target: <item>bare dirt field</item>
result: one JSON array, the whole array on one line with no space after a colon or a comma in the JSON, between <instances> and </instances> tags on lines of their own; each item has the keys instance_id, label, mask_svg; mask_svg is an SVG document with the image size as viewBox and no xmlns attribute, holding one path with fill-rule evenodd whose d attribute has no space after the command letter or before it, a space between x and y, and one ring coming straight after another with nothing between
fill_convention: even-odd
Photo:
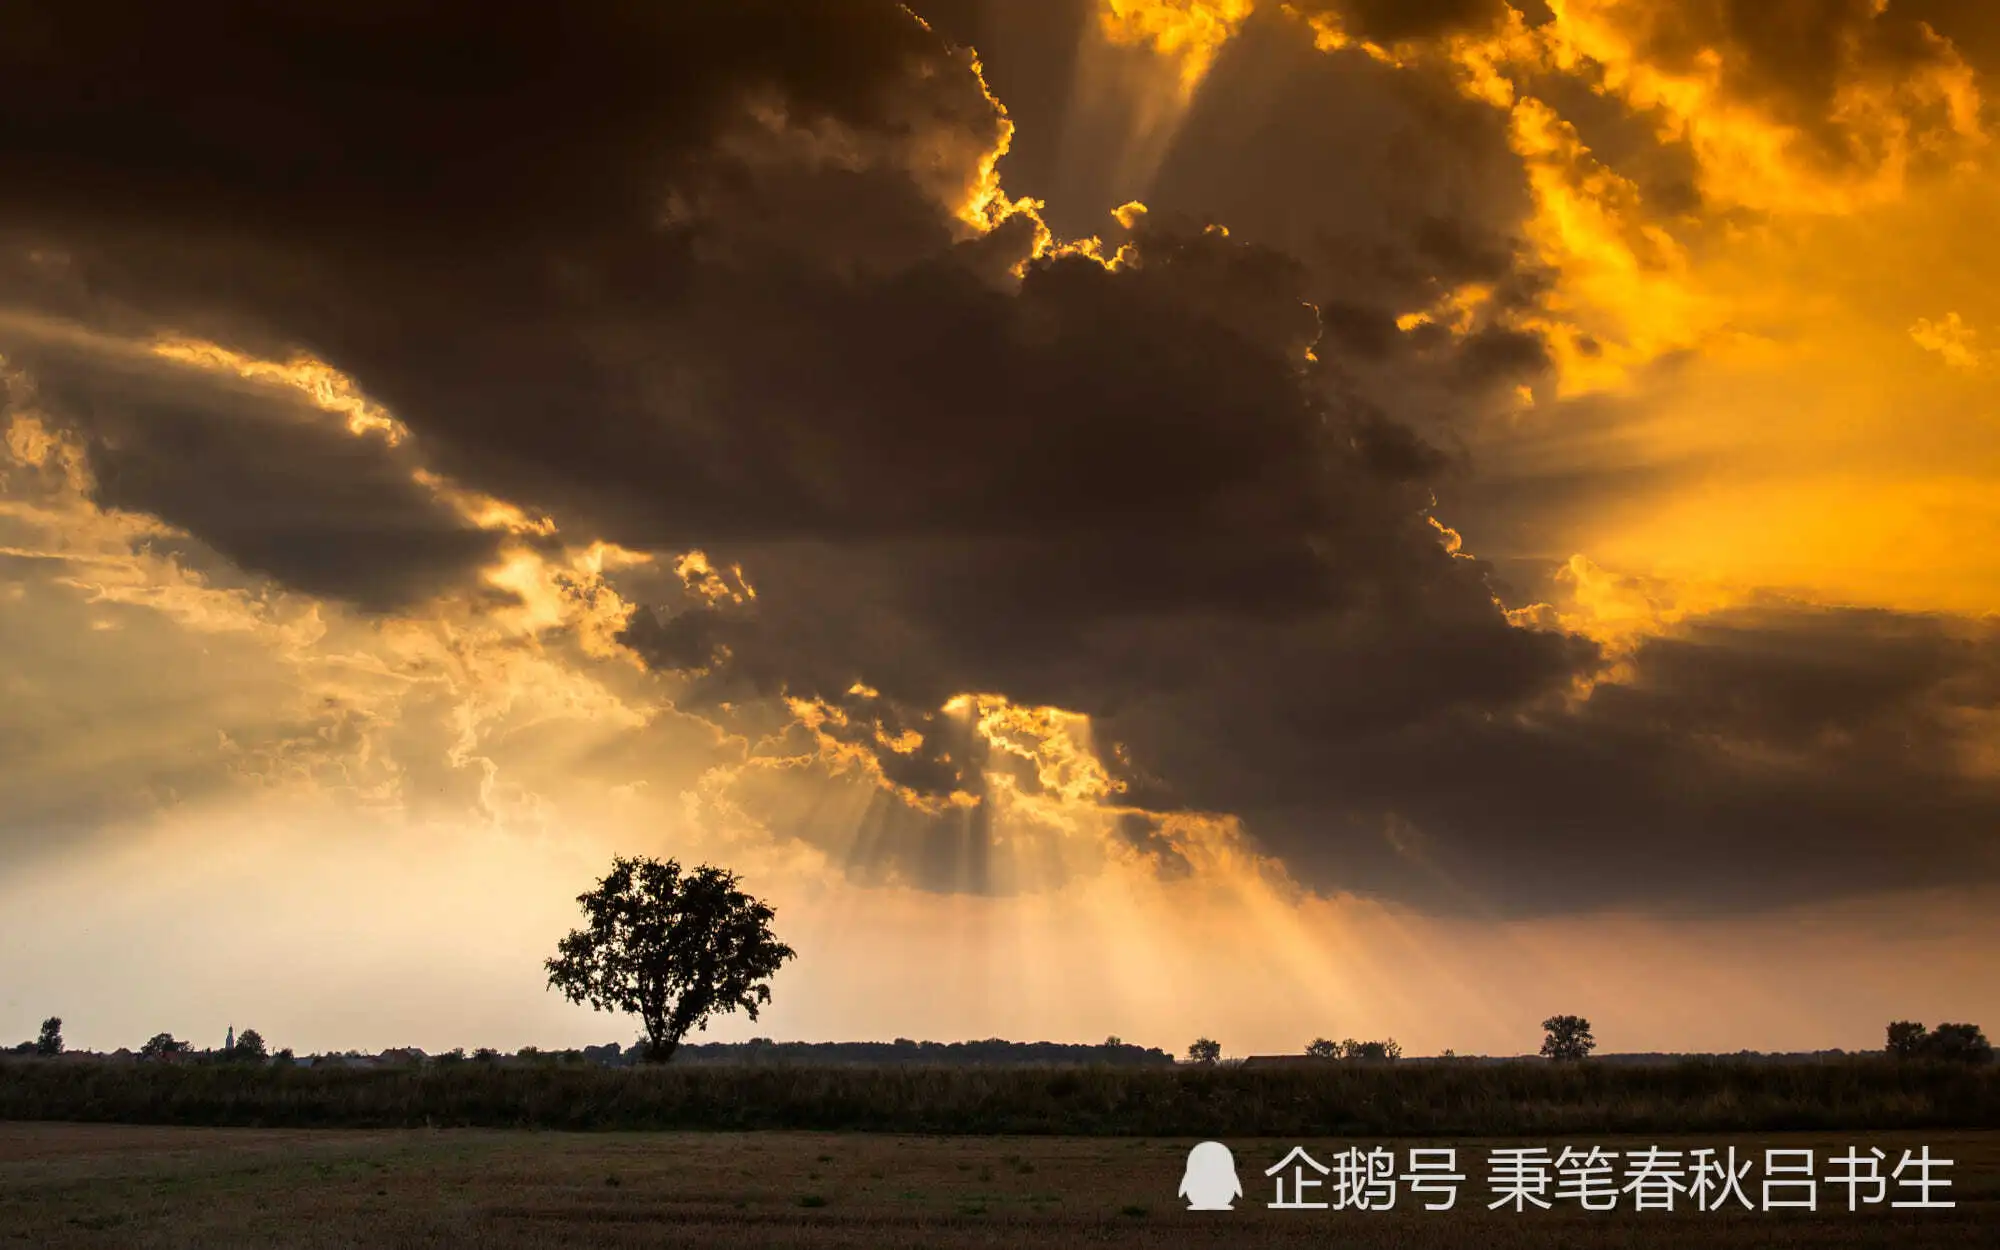
<instances>
[{"instance_id":1,"label":"bare dirt field","mask_svg":"<svg viewBox=\"0 0 2000 1250\"><path fill-rule=\"evenodd\" d=\"M658 1246L884 1250L924 1247L1465 1247L1483 1250L1605 1246L1631 1250L1755 1247L1989 1247L2000 1244L2000 1132L1707 1135L1698 1139L1394 1143L1230 1139L1247 1196L1230 1212L1187 1212L1175 1195L1191 1139L935 1137L822 1133L576 1134L486 1130L266 1130L0 1123L0 1247L443 1247L513 1248ZM1953 1159L1950 1210L1846 1209L1845 1190L1821 1188L1819 1212L1581 1212L1570 1202L1551 1212L1487 1211L1486 1145L1722 1148L1815 1147L1823 1160L1851 1145L1884 1147L1892 1163L1906 1147ZM1467 1176L1453 1212L1424 1212L1406 1194L1390 1212L1267 1209L1273 1183L1261 1174L1297 1143L1323 1159L1347 1145L1458 1145Z\"/></svg>"}]
</instances>

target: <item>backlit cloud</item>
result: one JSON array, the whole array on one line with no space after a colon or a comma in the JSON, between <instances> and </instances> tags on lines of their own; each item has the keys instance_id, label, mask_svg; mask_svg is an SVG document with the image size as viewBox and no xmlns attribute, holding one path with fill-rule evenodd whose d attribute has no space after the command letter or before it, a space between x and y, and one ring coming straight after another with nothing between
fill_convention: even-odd
<instances>
[{"instance_id":1,"label":"backlit cloud","mask_svg":"<svg viewBox=\"0 0 2000 1250\"><path fill-rule=\"evenodd\" d=\"M103 793L331 796L377 819L538 831L600 821L858 886L987 897L1079 890L1095 873L1220 878L1456 915L1755 909L1990 880L1996 639L1975 609L1994 581L1935 574L1961 601L1907 593L1858 522L1957 510L1995 467L1964 391L1936 397L1920 437L1861 402L1855 362L1894 352L1912 387L1972 386L1988 321L1977 289L1916 291L1924 214L1971 213L1991 187L1981 80L1945 29L1874 6L1801 6L1787 21L1642 3L1105 5L1062 23L1076 62L1042 82L1104 126L1105 179L1066 182L997 85L1016 71L954 39L965 5L577 5L538 25L478 5L303 7L251 29L208 13L83 3L9 41L0 104L5 563L32 646L93 664L75 631L144 634L164 657L225 646L242 676L240 709L191 711L233 664L187 662L151 709L174 768L108 749L94 760L42 692L35 749L62 765L29 830L99 828L98 810L58 814L98 774L147 778ZM1039 158L1048 183L1106 193L1064 211L1097 224L1069 238L1012 177ZM334 70L394 29L409 56L367 85Z\"/></svg>"}]
</instances>

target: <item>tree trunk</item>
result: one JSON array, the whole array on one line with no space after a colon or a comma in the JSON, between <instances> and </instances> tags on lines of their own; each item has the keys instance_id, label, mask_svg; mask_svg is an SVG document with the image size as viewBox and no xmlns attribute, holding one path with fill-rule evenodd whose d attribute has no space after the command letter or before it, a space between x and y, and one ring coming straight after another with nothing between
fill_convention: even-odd
<instances>
[{"instance_id":1,"label":"tree trunk","mask_svg":"<svg viewBox=\"0 0 2000 1250\"><path fill-rule=\"evenodd\" d=\"M668 1037L664 1038L649 1036L644 1055L644 1062L651 1064L664 1064L670 1062L681 1041L678 1037Z\"/></svg>"}]
</instances>

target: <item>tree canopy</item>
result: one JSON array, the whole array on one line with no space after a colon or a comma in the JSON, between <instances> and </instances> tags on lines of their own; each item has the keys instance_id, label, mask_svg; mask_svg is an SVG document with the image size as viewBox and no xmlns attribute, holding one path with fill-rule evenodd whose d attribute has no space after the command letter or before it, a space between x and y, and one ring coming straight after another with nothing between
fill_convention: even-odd
<instances>
[{"instance_id":1,"label":"tree canopy","mask_svg":"<svg viewBox=\"0 0 2000 1250\"><path fill-rule=\"evenodd\" d=\"M1993 1047L1978 1025L1967 1023L1941 1023L1932 1031L1918 1021L1897 1021L1888 1025L1886 1051L1894 1057L1908 1059L1933 1059L1978 1064L1992 1062Z\"/></svg>"},{"instance_id":2,"label":"tree canopy","mask_svg":"<svg viewBox=\"0 0 2000 1250\"><path fill-rule=\"evenodd\" d=\"M1539 1052L1544 1056L1554 1061L1582 1061L1596 1046L1589 1020L1577 1015L1569 1014L1553 1016L1544 1021L1545 1039Z\"/></svg>"},{"instance_id":3,"label":"tree canopy","mask_svg":"<svg viewBox=\"0 0 2000 1250\"><path fill-rule=\"evenodd\" d=\"M685 872L676 860L618 857L597 887L578 896L587 923L560 940L557 955L545 962L550 985L571 1001L601 1010L634 1013L643 1021L648 1061L667 1062L689 1030L704 1029L709 1018L743 1009L753 1022L772 996L768 981L796 953L772 934L773 908L741 890L736 873L706 864Z\"/></svg>"}]
</instances>

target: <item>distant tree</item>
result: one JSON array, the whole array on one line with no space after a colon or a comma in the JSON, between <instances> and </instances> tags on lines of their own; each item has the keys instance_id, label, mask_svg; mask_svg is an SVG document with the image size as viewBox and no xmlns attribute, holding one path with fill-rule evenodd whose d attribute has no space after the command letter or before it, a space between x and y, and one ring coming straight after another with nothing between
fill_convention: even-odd
<instances>
[{"instance_id":1,"label":"distant tree","mask_svg":"<svg viewBox=\"0 0 2000 1250\"><path fill-rule=\"evenodd\" d=\"M464 1063L467 1058L463 1048L455 1048L449 1051L441 1053L433 1057L433 1063L437 1065L448 1066Z\"/></svg>"},{"instance_id":2,"label":"distant tree","mask_svg":"<svg viewBox=\"0 0 2000 1250\"><path fill-rule=\"evenodd\" d=\"M1347 1042L1343 1048L1343 1058L1353 1060L1393 1061L1400 1058L1403 1053L1399 1044L1393 1038L1380 1041Z\"/></svg>"},{"instance_id":3,"label":"distant tree","mask_svg":"<svg viewBox=\"0 0 2000 1250\"><path fill-rule=\"evenodd\" d=\"M560 941L557 956L545 962L550 984L568 999L601 1010L639 1014L645 1028L645 1058L652 1062L668 1062L690 1029L704 1029L710 1017L743 1009L753 1022L772 995L767 981L796 953L772 934L773 908L740 890L736 873L704 864L685 874L677 861L619 857L596 888L577 897L589 922Z\"/></svg>"},{"instance_id":4,"label":"distant tree","mask_svg":"<svg viewBox=\"0 0 2000 1250\"><path fill-rule=\"evenodd\" d=\"M1316 1038L1305 1047L1305 1054L1310 1057L1322 1059L1336 1059L1340 1057L1340 1049L1339 1044L1328 1039L1322 1037Z\"/></svg>"},{"instance_id":5,"label":"distant tree","mask_svg":"<svg viewBox=\"0 0 2000 1250\"><path fill-rule=\"evenodd\" d=\"M1204 1037L1195 1040L1188 1048L1187 1055L1191 1062L1204 1065L1214 1065L1219 1061L1221 1054L1220 1044L1212 1039Z\"/></svg>"},{"instance_id":6,"label":"distant tree","mask_svg":"<svg viewBox=\"0 0 2000 1250\"><path fill-rule=\"evenodd\" d=\"M1124 1045L1122 1038L1117 1035L1109 1035L1103 1044L1107 1048L1113 1048L1120 1047Z\"/></svg>"},{"instance_id":7,"label":"distant tree","mask_svg":"<svg viewBox=\"0 0 2000 1250\"><path fill-rule=\"evenodd\" d=\"M484 1063L496 1063L500 1057L499 1053L496 1049L488 1047L476 1048L471 1057L474 1061Z\"/></svg>"},{"instance_id":8,"label":"distant tree","mask_svg":"<svg viewBox=\"0 0 2000 1250\"><path fill-rule=\"evenodd\" d=\"M139 1052L140 1056L147 1059L160 1059L189 1052L192 1048L190 1043L176 1039L170 1033L162 1032L155 1035L143 1044Z\"/></svg>"},{"instance_id":9,"label":"distant tree","mask_svg":"<svg viewBox=\"0 0 2000 1250\"><path fill-rule=\"evenodd\" d=\"M1887 1026L1886 1053L1896 1058L1915 1058L1921 1054L1925 1040L1928 1036L1926 1028L1921 1022L1907 1021L1894 1021Z\"/></svg>"},{"instance_id":10,"label":"distant tree","mask_svg":"<svg viewBox=\"0 0 2000 1250\"><path fill-rule=\"evenodd\" d=\"M61 1054L64 1048L64 1041L62 1035L62 1020L58 1017L50 1017L43 1021L34 1049L36 1054L43 1057L51 1057Z\"/></svg>"},{"instance_id":11,"label":"distant tree","mask_svg":"<svg viewBox=\"0 0 2000 1250\"><path fill-rule=\"evenodd\" d=\"M1558 1015L1546 1019L1542 1025L1546 1036L1539 1053L1554 1061L1582 1061L1597 1046L1588 1019L1575 1015Z\"/></svg>"},{"instance_id":12,"label":"distant tree","mask_svg":"<svg viewBox=\"0 0 2000 1250\"><path fill-rule=\"evenodd\" d=\"M1457 1059L1454 1049L1449 1048L1445 1048L1440 1053L1439 1058L1447 1060Z\"/></svg>"},{"instance_id":13,"label":"distant tree","mask_svg":"<svg viewBox=\"0 0 2000 1250\"><path fill-rule=\"evenodd\" d=\"M263 1062L267 1057L267 1049L265 1041L255 1029L247 1029L235 1037L234 1045L226 1058L243 1062Z\"/></svg>"},{"instance_id":14,"label":"distant tree","mask_svg":"<svg viewBox=\"0 0 2000 1250\"><path fill-rule=\"evenodd\" d=\"M297 1061L292 1048L283 1048L272 1055L272 1061L275 1066L284 1067L292 1067L296 1065Z\"/></svg>"},{"instance_id":15,"label":"distant tree","mask_svg":"<svg viewBox=\"0 0 2000 1250\"><path fill-rule=\"evenodd\" d=\"M1952 1062L1984 1064L1993 1060L1993 1047L1979 1026L1968 1023L1940 1023L1924 1040L1922 1051L1923 1057Z\"/></svg>"}]
</instances>

